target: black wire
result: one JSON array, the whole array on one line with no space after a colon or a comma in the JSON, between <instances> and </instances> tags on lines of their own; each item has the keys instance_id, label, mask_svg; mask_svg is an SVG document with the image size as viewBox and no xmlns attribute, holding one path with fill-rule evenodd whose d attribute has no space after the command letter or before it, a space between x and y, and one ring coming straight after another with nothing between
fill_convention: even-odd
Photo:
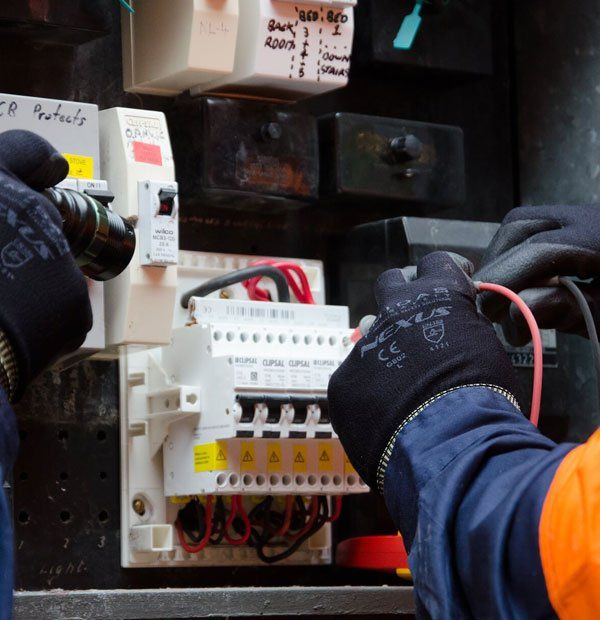
<instances>
[{"instance_id":1,"label":"black wire","mask_svg":"<svg viewBox=\"0 0 600 620\"><path fill-rule=\"evenodd\" d=\"M178 511L178 520L184 532L193 543L198 544L203 538L205 531L205 526L204 519L205 511L203 506L197 499L193 499ZM194 511L193 518L189 511Z\"/></svg>"},{"instance_id":2,"label":"black wire","mask_svg":"<svg viewBox=\"0 0 600 620\"><path fill-rule=\"evenodd\" d=\"M222 496L218 496L216 501L215 510L212 527L214 533L216 525L218 526L217 535L213 536L209 539L210 544L217 545L221 543L225 534L225 526L226 522L224 501Z\"/></svg>"},{"instance_id":3,"label":"black wire","mask_svg":"<svg viewBox=\"0 0 600 620\"><path fill-rule=\"evenodd\" d=\"M594 318L588 303L583 293L577 285L568 278L560 277L559 280L560 284L566 287L574 296L578 304L586 325L589 339L592 345L593 354L597 379L597 384L600 389L600 344Z\"/></svg>"},{"instance_id":4,"label":"black wire","mask_svg":"<svg viewBox=\"0 0 600 620\"><path fill-rule=\"evenodd\" d=\"M214 278L191 290L182 295L180 302L183 308L187 310L191 297L204 297L214 292L235 284L239 283L258 276L268 277L274 281L277 289L278 302L282 302L289 303L291 299L287 281L285 276L281 270L269 265L259 265L250 267L225 274Z\"/></svg>"},{"instance_id":5,"label":"black wire","mask_svg":"<svg viewBox=\"0 0 600 620\"><path fill-rule=\"evenodd\" d=\"M262 544L256 546L257 555L261 561L267 564L272 564L283 560L287 558L297 551L304 542L312 536L326 524L329 516L329 507L325 496L319 496L319 513L313 527L303 535L297 539L285 550L275 555L266 555L264 549L268 541L266 541Z\"/></svg>"}]
</instances>

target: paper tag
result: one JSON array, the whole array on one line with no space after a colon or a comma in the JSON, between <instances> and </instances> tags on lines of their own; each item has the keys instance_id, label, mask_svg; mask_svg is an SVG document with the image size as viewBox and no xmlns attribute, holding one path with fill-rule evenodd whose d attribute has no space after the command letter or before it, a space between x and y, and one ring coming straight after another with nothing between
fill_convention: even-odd
<instances>
[{"instance_id":1,"label":"paper tag","mask_svg":"<svg viewBox=\"0 0 600 620\"><path fill-rule=\"evenodd\" d=\"M146 163L161 166L163 162L162 157L161 149L160 145L150 144L143 142L135 141L132 143L134 159L137 163Z\"/></svg>"},{"instance_id":2,"label":"paper tag","mask_svg":"<svg viewBox=\"0 0 600 620\"><path fill-rule=\"evenodd\" d=\"M68 176L73 178L84 179L93 179L93 171L94 161L93 157L79 155L66 153L63 153L63 156L67 161L69 165L69 169Z\"/></svg>"}]
</instances>

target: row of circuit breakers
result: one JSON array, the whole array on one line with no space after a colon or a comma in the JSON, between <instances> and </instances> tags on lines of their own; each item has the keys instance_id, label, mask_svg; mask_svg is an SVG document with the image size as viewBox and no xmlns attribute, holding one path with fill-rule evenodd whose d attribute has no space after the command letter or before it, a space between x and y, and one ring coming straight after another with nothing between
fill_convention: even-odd
<instances>
[{"instance_id":1,"label":"row of circuit breakers","mask_svg":"<svg viewBox=\"0 0 600 620\"><path fill-rule=\"evenodd\" d=\"M257 257L180 251L178 245L179 204L173 154L165 116L160 112L120 108L100 111L94 105L0 94L0 130L29 129L48 139L69 160L70 174L61 186L93 195L135 226L138 248L127 270L108 282L89 282L95 324L76 359L86 355L118 356L120 365L122 565L129 567L200 566L259 564L256 549L268 560L283 551L282 563L318 564L331 562L331 523L321 515L339 513L339 497L369 491L347 459L328 417L327 392L328 379L353 347L348 308L325 305L322 262L292 258L305 271L315 305L250 301L242 284L233 285L206 297L193 297L186 309L179 304L182 294L211 279L248 266ZM281 518L295 536L276 538L265 524L253 546L244 543L244 522L225 517L235 512L260 520ZM206 533L204 518L213 523L223 516L210 544L201 549L192 541ZM175 197L168 212L161 208L161 194ZM274 502L266 514L264 501Z\"/></svg>"}]
</instances>

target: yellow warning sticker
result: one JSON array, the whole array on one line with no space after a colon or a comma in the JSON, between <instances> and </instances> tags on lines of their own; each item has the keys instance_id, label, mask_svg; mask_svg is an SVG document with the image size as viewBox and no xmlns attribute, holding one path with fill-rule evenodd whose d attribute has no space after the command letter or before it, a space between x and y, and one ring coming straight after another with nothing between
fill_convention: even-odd
<instances>
[{"instance_id":1,"label":"yellow warning sticker","mask_svg":"<svg viewBox=\"0 0 600 620\"><path fill-rule=\"evenodd\" d=\"M306 473L307 469L307 450L306 446L297 446L293 448L293 469L294 473Z\"/></svg>"},{"instance_id":2,"label":"yellow warning sticker","mask_svg":"<svg viewBox=\"0 0 600 620\"><path fill-rule=\"evenodd\" d=\"M241 471L249 471L251 472L256 471L256 461L255 446L253 442L247 441L242 441L241 444L241 448L240 467Z\"/></svg>"},{"instance_id":3,"label":"yellow warning sticker","mask_svg":"<svg viewBox=\"0 0 600 620\"><path fill-rule=\"evenodd\" d=\"M318 467L319 471L331 471L333 467L333 450L331 444L327 443L319 443L318 448Z\"/></svg>"},{"instance_id":4,"label":"yellow warning sticker","mask_svg":"<svg viewBox=\"0 0 600 620\"><path fill-rule=\"evenodd\" d=\"M345 475L355 474L357 473L355 469L351 463L347 455L344 452L344 471Z\"/></svg>"},{"instance_id":5,"label":"yellow warning sticker","mask_svg":"<svg viewBox=\"0 0 600 620\"><path fill-rule=\"evenodd\" d=\"M194 471L198 473L210 471L228 469L227 446L224 442L217 442L215 443L203 444L194 446Z\"/></svg>"},{"instance_id":6,"label":"yellow warning sticker","mask_svg":"<svg viewBox=\"0 0 600 620\"><path fill-rule=\"evenodd\" d=\"M282 465L282 453L281 446L279 443L271 442L267 444L267 471L271 473L272 472L277 472L281 471Z\"/></svg>"},{"instance_id":7,"label":"yellow warning sticker","mask_svg":"<svg viewBox=\"0 0 600 620\"><path fill-rule=\"evenodd\" d=\"M93 179L93 171L94 161L93 157L71 154L67 153L63 153L63 155L69 164L69 171L68 176L72 178L85 179Z\"/></svg>"},{"instance_id":8,"label":"yellow warning sticker","mask_svg":"<svg viewBox=\"0 0 600 620\"><path fill-rule=\"evenodd\" d=\"M176 505L189 503L192 499L191 496L173 496L169 498L169 502Z\"/></svg>"}]
</instances>

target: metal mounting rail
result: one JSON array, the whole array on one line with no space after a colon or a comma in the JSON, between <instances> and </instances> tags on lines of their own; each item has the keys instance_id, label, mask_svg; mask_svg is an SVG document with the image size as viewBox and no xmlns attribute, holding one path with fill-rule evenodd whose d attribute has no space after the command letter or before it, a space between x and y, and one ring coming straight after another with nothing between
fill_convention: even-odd
<instances>
[{"instance_id":1,"label":"metal mounting rail","mask_svg":"<svg viewBox=\"0 0 600 620\"><path fill-rule=\"evenodd\" d=\"M56 620L60 619L103 620L126 620L217 617L270 616L299 616L316 615L339 616L345 615L368 616L414 614L413 587L375 587L347 586L343 587L239 588L117 590L97 590L71 591L63 590L20 592L15 593L15 620Z\"/></svg>"}]
</instances>

